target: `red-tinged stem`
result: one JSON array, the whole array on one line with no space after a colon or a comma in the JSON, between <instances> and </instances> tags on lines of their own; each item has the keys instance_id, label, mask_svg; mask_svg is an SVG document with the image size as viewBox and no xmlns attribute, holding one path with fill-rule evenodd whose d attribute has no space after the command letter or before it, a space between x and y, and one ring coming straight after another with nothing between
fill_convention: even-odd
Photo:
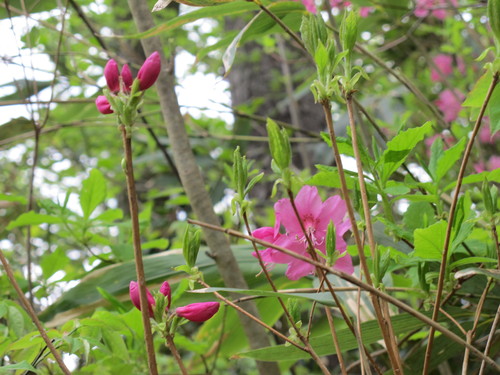
<instances>
[{"instance_id":1,"label":"red-tinged stem","mask_svg":"<svg viewBox=\"0 0 500 375\"><path fill-rule=\"evenodd\" d=\"M183 375L188 375L188 372L177 349L173 339L172 335L168 334L166 336L166 342L169 349L172 354L177 362L182 374Z\"/></svg>"},{"instance_id":2,"label":"red-tinged stem","mask_svg":"<svg viewBox=\"0 0 500 375\"><path fill-rule=\"evenodd\" d=\"M498 82L500 73L496 72L493 77L488 90L471 135L466 147L459 172L457 179L457 184L450 209L444 243L438 281L437 290L432 317L432 321L437 321L439 314L439 310L444 287L445 276L448 263L448 256L454 219L460 191L465 173L466 168L474 142L475 138L479 131L485 111L495 88ZM428 342L426 350L423 370L422 374L427 375L429 368L433 345L435 329L430 326Z\"/></svg>"},{"instance_id":3,"label":"red-tinged stem","mask_svg":"<svg viewBox=\"0 0 500 375\"><path fill-rule=\"evenodd\" d=\"M146 284L142 254L138 213L137 193L136 193L132 154L131 135L124 125L121 125L120 128L122 135L125 159L125 164L124 171L126 176L128 197L132 228L134 255L135 260L137 281L139 286L139 291L141 312L144 329L144 335L146 346L147 356L150 373L152 375L158 375L154 345L149 314L149 304L147 299Z\"/></svg>"}]
</instances>

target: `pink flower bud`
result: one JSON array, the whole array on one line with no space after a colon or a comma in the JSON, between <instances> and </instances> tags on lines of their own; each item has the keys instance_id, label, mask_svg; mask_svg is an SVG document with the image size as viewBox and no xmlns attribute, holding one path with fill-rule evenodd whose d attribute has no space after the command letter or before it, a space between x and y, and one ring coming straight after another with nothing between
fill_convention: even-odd
<instances>
[{"instance_id":1,"label":"pink flower bud","mask_svg":"<svg viewBox=\"0 0 500 375\"><path fill-rule=\"evenodd\" d=\"M130 298L132 302L137 309L141 310L140 304L140 300L139 287L138 283L134 281L131 281L129 285L129 290ZM154 304L155 306L155 302L154 298L150 292L146 289L147 298L148 302L148 307L150 315L152 318L154 316L153 309Z\"/></svg>"},{"instance_id":2,"label":"pink flower bud","mask_svg":"<svg viewBox=\"0 0 500 375\"><path fill-rule=\"evenodd\" d=\"M217 302L203 302L201 303L195 303L182 307L176 308L176 314L179 316L187 319L194 322L203 322L211 318L218 311L220 304Z\"/></svg>"},{"instance_id":3,"label":"pink flower bud","mask_svg":"<svg viewBox=\"0 0 500 375\"><path fill-rule=\"evenodd\" d=\"M168 297L168 301L167 308L170 308L171 300L171 288L167 280L161 286L159 292L160 290L160 293L167 297Z\"/></svg>"},{"instance_id":4,"label":"pink flower bud","mask_svg":"<svg viewBox=\"0 0 500 375\"><path fill-rule=\"evenodd\" d=\"M124 88L126 92L130 92L131 87L133 83L133 79L132 74L128 65L126 64L122 67L121 74L122 79L124 86Z\"/></svg>"},{"instance_id":5,"label":"pink flower bud","mask_svg":"<svg viewBox=\"0 0 500 375\"><path fill-rule=\"evenodd\" d=\"M120 76L119 72L118 65L114 59L110 59L107 63L104 69L104 74L108 87L112 93L116 93L120 91L120 83L119 76Z\"/></svg>"},{"instance_id":6,"label":"pink flower bud","mask_svg":"<svg viewBox=\"0 0 500 375\"><path fill-rule=\"evenodd\" d=\"M109 114L113 113L113 110L111 109L111 105L106 97L102 95L97 97L95 102L98 110L103 114Z\"/></svg>"},{"instance_id":7,"label":"pink flower bud","mask_svg":"<svg viewBox=\"0 0 500 375\"><path fill-rule=\"evenodd\" d=\"M154 84L158 77L161 69L161 59L159 54L156 50L148 57L140 69L137 75L137 79L141 82L139 86L141 91L148 89Z\"/></svg>"}]
</instances>

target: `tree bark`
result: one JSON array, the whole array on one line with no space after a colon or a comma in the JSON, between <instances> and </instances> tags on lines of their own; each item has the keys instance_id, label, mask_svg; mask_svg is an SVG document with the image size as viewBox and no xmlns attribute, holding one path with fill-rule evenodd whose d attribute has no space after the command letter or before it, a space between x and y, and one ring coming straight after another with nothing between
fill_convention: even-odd
<instances>
[{"instance_id":1,"label":"tree bark","mask_svg":"<svg viewBox=\"0 0 500 375\"><path fill-rule=\"evenodd\" d=\"M175 85L174 69L172 63L167 64L160 39L156 37L141 40L146 56L157 50L162 57L162 71L156 84L162 112L170 140L174 160L178 169L182 184L195 214L201 221L219 225L219 221L215 213L202 176L191 148L174 89ZM233 288L248 288L230 247L228 240L224 234L204 229L204 235L207 243L214 255L218 269L226 285ZM145 31L155 26L147 1L143 0L128 0L131 11L139 32ZM250 347L254 349L270 345L269 338L263 328L243 315L239 315L241 323L250 343ZM281 373L276 363L268 362L256 362L260 375L273 375ZM251 303L245 303L242 307L255 316L259 315L255 305ZM165 67L170 67L168 71Z\"/></svg>"}]
</instances>

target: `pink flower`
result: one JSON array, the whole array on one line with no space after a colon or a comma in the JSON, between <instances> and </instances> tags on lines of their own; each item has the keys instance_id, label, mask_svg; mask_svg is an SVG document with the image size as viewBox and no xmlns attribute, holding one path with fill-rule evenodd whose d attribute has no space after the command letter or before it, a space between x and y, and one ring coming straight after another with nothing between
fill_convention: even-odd
<instances>
[{"instance_id":1,"label":"pink flower","mask_svg":"<svg viewBox=\"0 0 500 375\"><path fill-rule=\"evenodd\" d=\"M452 91L448 89L441 92L438 99L435 102L436 105L444 115L444 121L449 122L454 121L458 116L461 109L461 103L465 97L462 93L457 90Z\"/></svg>"},{"instance_id":2,"label":"pink flower","mask_svg":"<svg viewBox=\"0 0 500 375\"><path fill-rule=\"evenodd\" d=\"M200 303L195 303L182 307L177 308L175 312L178 316L182 317L194 322L203 322L213 317L218 310L220 305L219 302L202 302Z\"/></svg>"},{"instance_id":3,"label":"pink flower","mask_svg":"<svg viewBox=\"0 0 500 375\"><path fill-rule=\"evenodd\" d=\"M431 68L431 80L437 82L441 81L445 78L452 74L455 67L455 64L452 56L443 54L439 54L433 58L434 65L436 66L437 70ZM459 56L457 59L456 66L463 75L465 72L465 66L463 60Z\"/></svg>"},{"instance_id":4,"label":"pink flower","mask_svg":"<svg viewBox=\"0 0 500 375\"><path fill-rule=\"evenodd\" d=\"M110 59L107 63L104 69L104 75L109 89L112 93L116 93L120 91L120 76L119 72L118 65L114 59Z\"/></svg>"},{"instance_id":5,"label":"pink flower","mask_svg":"<svg viewBox=\"0 0 500 375\"><path fill-rule=\"evenodd\" d=\"M486 164L482 161L478 163L474 164L474 168L478 174L479 173L486 171L492 171L500 168L500 156L494 155L490 157L490 158Z\"/></svg>"},{"instance_id":6,"label":"pink flower","mask_svg":"<svg viewBox=\"0 0 500 375\"><path fill-rule=\"evenodd\" d=\"M113 110L111 108L111 106L106 96L102 95L97 97L95 102L98 110L103 114L109 114L113 113Z\"/></svg>"},{"instance_id":7,"label":"pink flower","mask_svg":"<svg viewBox=\"0 0 500 375\"><path fill-rule=\"evenodd\" d=\"M313 14L316 14L317 12L316 6L314 0L300 0L305 7L307 11ZM298 0L293 0L296 1L300 1Z\"/></svg>"},{"instance_id":8,"label":"pink flower","mask_svg":"<svg viewBox=\"0 0 500 375\"><path fill-rule=\"evenodd\" d=\"M167 297L168 297L168 301L167 308L168 310L170 308L171 300L171 288L167 280L161 286L159 290L161 294L162 294Z\"/></svg>"},{"instance_id":9,"label":"pink flower","mask_svg":"<svg viewBox=\"0 0 500 375\"><path fill-rule=\"evenodd\" d=\"M457 0L421 0L416 0L416 7L414 13L416 17L422 18L431 15L441 20L445 19L447 15L447 12L445 8L449 5L448 2L449 1L452 5L457 6Z\"/></svg>"},{"instance_id":10,"label":"pink flower","mask_svg":"<svg viewBox=\"0 0 500 375\"><path fill-rule=\"evenodd\" d=\"M130 298L132 302L137 309L141 310L140 301L139 286L137 282L133 281L131 281L129 285L129 290ZM153 309L154 304L155 306L155 302L154 298L147 288L146 291L148 303L148 307L150 316L152 317L154 316Z\"/></svg>"},{"instance_id":11,"label":"pink flower","mask_svg":"<svg viewBox=\"0 0 500 375\"><path fill-rule=\"evenodd\" d=\"M127 93L130 92L131 87L133 83L133 77L129 67L128 64L124 64L123 68L122 66L121 76L124 85L124 89Z\"/></svg>"},{"instance_id":12,"label":"pink flower","mask_svg":"<svg viewBox=\"0 0 500 375\"><path fill-rule=\"evenodd\" d=\"M341 254L345 253L347 246L342 236L350 229L350 222L346 219L346 204L339 196L333 196L322 202L316 187L306 185L300 190L295 199L295 203L299 214L308 235L316 248L325 253L325 240L328 224L333 221L336 231L336 248ZM276 217L275 228L269 227L259 228L252 233L254 237L267 241L295 252L299 254L311 258L307 251L308 244L289 199L281 199L274 206ZM304 276L314 273L315 267L308 263L297 259L272 248L269 248L259 252L265 264L289 264L285 275L292 280L296 280ZM352 274L353 269L351 257L346 253L343 257L339 258L334 266L335 269ZM279 233L282 225L287 233Z\"/></svg>"},{"instance_id":13,"label":"pink flower","mask_svg":"<svg viewBox=\"0 0 500 375\"><path fill-rule=\"evenodd\" d=\"M347 7L351 5L351 1L339 0L330 0L330 5L333 7L342 8ZM361 7L359 13L361 18L365 18L375 9L372 7Z\"/></svg>"},{"instance_id":14,"label":"pink flower","mask_svg":"<svg viewBox=\"0 0 500 375\"><path fill-rule=\"evenodd\" d=\"M483 117L483 123L484 123L480 130L479 135L479 139L481 143L486 144L490 144L495 145L500 139L500 132L496 132L493 136L491 133L491 131L489 123L489 118L485 117L484 119Z\"/></svg>"},{"instance_id":15,"label":"pink flower","mask_svg":"<svg viewBox=\"0 0 500 375\"><path fill-rule=\"evenodd\" d=\"M137 78L140 82L140 90L143 91L149 88L154 84L158 77L160 73L161 69L161 59L159 54L156 50L148 57L140 69L137 75Z\"/></svg>"}]
</instances>

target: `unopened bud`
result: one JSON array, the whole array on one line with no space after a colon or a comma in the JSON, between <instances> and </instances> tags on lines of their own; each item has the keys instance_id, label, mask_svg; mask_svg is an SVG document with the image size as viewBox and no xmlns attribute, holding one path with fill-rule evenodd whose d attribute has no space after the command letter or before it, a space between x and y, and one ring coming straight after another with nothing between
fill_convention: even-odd
<instances>
[{"instance_id":1,"label":"unopened bud","mask_svg":"<svg viewBox=\"0 0 500 375\"><path fill-rule=\"evenodd\" d=\"M133 79L131 71L128 65L126 63L122 68L121 72L121 76L124 87L125 92L130 92L132 84L133 84Z\"/></svg>"},{"instance_id":2,"label":"unopened bud","mask_svg":"<svg viewBox=\"0 0 500 375\"><path fill-rule=\"evenodd\" d=\"M107 63L104 69L104 75L109 89L112 93L116 93L120 91L120 77L118 65L114 59L110 59Z\"/></svg>"},{"instance_id":3,"label":"unopened bud","mask_svg":"<svg viewBox=\"0 0 500 375\"><path fill-rule=\"evenodd\" d=\"M105 95L101 95L97 97L95 102L96 104L97 109L103 114L109 114L113 113L113 110L111 108L111 106L108 100Z\"/></svg>"},{"instance_id":4,"label":"unopened bud","mask_svg":"<svg viewBox=\"0 0 500 375\"><path fill-rule=\"evenodd\" d=\"M138 73L137 78L140 82L140 86L139 87L141 91L145 90L149 88L154 84L158 77L160 73L161 67L161 60L160 55L156 50L148 57L140 69Z\"/></svg>"},{"instance_id":5,"label":"unopened bud","mask_svg":"<svg viewBox=\"0 0 500 375\"><path fill-rule=\"evenodd\" d=\"M202 302L200 303L194 303L186 306L180 307L176 309L176 314L179 316L194 322L203 322L213 317L218 311L220 306L219 302Z\"/></svg>"}]
</instances>

